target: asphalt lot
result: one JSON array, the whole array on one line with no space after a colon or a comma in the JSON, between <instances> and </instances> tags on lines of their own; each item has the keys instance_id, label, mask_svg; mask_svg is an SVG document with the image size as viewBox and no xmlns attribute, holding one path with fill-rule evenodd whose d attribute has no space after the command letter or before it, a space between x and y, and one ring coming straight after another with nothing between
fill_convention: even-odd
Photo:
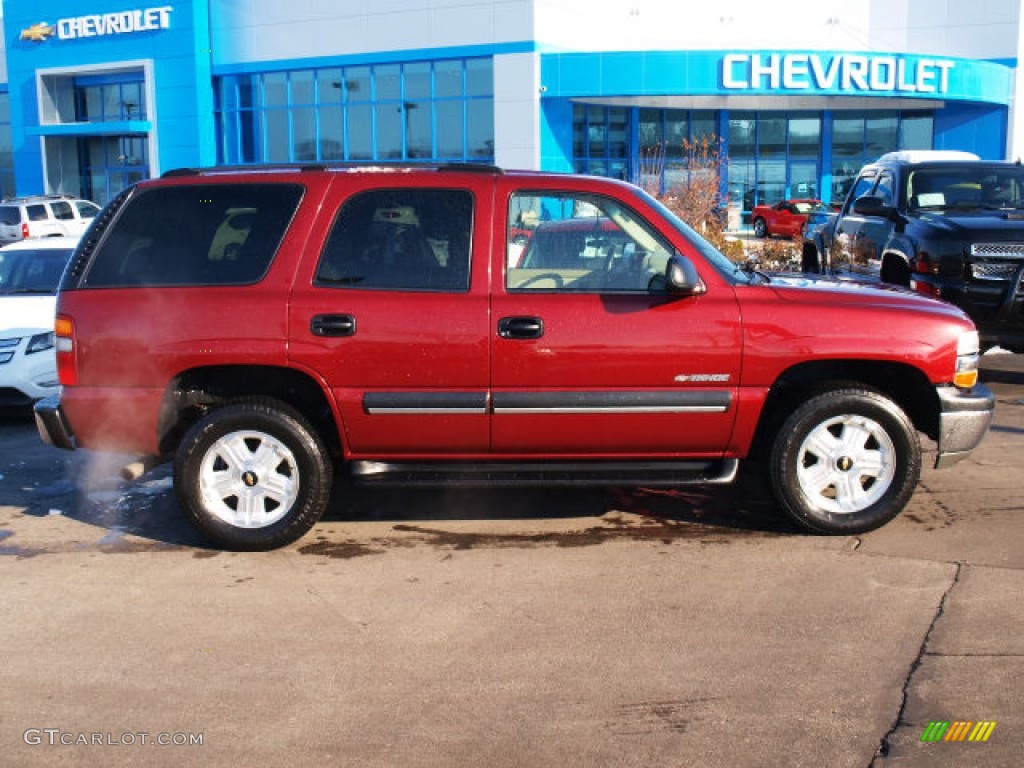
<instances>
[{"instance_id":1,"label":"asphalt lot","mask_svg":"<svg viewBox=\"0 0 1024 768\"><path fill-rule=\"evenodd\" d=\"M972 459L948 470L925 470L922 486L903 515L884 529L861 537L831 538L799 535L784 525L753 475L734 488L672 493L627 489L611 492L339 492L327 519L297 544L272 553L236 554L210 550L179 517L167 471L160 467L129 483L118 477L125 458L63 452L42 445L25 415L7 414L0 424L0 572L4 618L0 625L0 764L15 766L180 766L184 765L535 766L1018 766L1024 741L1024 510L1019 488L1024 441L1024 354L985 357L982 377L999 395L994 427ZM996 722L986 742L920 740L935 721Z\"/></svg>"}]
</instances>

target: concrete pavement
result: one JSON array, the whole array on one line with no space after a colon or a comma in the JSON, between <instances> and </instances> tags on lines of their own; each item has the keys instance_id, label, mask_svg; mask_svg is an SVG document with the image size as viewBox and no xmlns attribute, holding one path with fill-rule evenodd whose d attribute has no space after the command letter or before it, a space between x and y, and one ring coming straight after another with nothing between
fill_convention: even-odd
<instances>
[{"instance_id":1,"label":"concrete pavement","mask_svg":"<svg viewBox=\"0 0 1024 768\"><path fill-rule=\"evenodd\" d=\"M995 425L976 455L955 468L924 472L923 485L902 517L863 537L831 538L796 535L782 522L755 477L731 489L679 492L341 492L328 518L300 543L273 553L237 554L208 550L179 516L165 469L157 469L128 485L114 480L116 461L95 467L100 457L62 453L35 443L28 422L0 424L0 573L5 611L0 628L0 764L24 766L218 765L501 766L1018 766L1024 738L1024 617L1024 518L1018 482L1024 420L1024 360L1016 356L986 356L983 375L999 397ZM924 743L920 737L930 721L997 721L988 741Z\"/></svg>"}]
</instances>

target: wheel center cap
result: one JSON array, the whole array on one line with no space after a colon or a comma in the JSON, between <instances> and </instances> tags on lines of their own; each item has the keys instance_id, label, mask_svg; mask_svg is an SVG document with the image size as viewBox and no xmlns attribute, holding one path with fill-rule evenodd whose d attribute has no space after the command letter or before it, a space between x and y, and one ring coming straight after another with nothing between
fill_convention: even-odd
<instances>
[{"instance_id":1,"label":"wheel center cap","mask_svg":"<svg viewBox=\"0 0 1024 768\"><path fill-rule=\"evenodd\" d=\"M845 472L850 470L853 465L853 461L850 457L846 456L841 456L838 460L836 464L837 468L841 471Z\"/></svg>"},{"instance_id":2,"label":"wheel center cap","mask_svg":"<svg viewBox=\"0 0 1024 768\"><path fill-rule=\"evenodd\" d=\"M254 472L250 471L245 471L241 477L242 482L248 487L254 487L258 482L258 476Z\"/></svg>"}]
</instances>

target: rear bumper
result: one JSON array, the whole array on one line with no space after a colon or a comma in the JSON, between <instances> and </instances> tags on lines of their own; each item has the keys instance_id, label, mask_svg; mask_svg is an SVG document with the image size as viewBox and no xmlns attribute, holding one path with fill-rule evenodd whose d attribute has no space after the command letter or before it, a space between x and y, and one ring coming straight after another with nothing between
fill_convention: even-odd
<instances>
[{"instance_id":1,"label":"rear bumper","mask_svg":"<svg viewBox=\"0 0 1024 768\"><path fill-rule=\"evenodd\" d=\"M993 393L981 383L969 390L961 390L954 387L937 387L940 406L938 452L935 463L935 468L943 468L956 463L969 455L980 442L988 430L994 414L995 400Z\"/></svg>"},{"instance_id":2,"label":"rear bumper","mask_svg":"<svg viewBox=\"0 0 1024 768\"><path fill-rule=\"evenodd\" d=\"M62 409L59 395L53 395L38 401L34 406L34 412L37 429L43 441L55 447L74 451L76 447L73 434Z\"/></svg>"}]
</instances>

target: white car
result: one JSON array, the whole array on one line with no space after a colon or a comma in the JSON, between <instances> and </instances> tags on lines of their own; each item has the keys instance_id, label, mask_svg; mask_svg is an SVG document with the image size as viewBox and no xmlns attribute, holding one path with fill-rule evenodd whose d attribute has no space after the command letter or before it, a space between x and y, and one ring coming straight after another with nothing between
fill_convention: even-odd
<instances>
[{"instance_id":1,"label":"white car","mask_svg":"<svg viewBox=\"0 0 1024 768\"><path fill-rule=\"evenodd\" d=\"M54 325L57 289L64 270L78 243L78 237L51 237L17 242L0 248L0 407L25 405L59 391L54 345Z\"/></svg>"},{"instance_id":2,"label":"white car","mask_svg":"<svg viewBox=\"0 0 1024 768\"><path fill-rule=\"evenodd\" d=\"M33 238L60 236L81 237L101 208L90 201L63 195L45 195L39 196L6 199L0 202L0 244Z\"/></svg>"}]
</instances>

